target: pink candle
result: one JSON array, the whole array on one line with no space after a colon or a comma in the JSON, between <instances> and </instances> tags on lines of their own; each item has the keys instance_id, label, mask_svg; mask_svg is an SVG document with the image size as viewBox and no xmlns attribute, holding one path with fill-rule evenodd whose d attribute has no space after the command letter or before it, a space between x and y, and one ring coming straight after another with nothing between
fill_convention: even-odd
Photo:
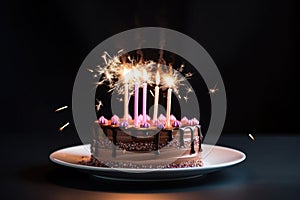
<instances>
[{"instance_id":1,"label":"pink candle","mask_svg":"<svg viewBox=\"0 0 300 200\"><path fill-rule=\"evenodd\" d=\"M147 83L143 83L143 105L142 103L143 108L142 106L143 121L145 124L147 117L146 111L147 101Z\"/></svg>"},{"instance_id":2,"label":"pink candle","mask_svg":"<svg viewBox=\"0 0 300 200\"><path fill-rule=\"evenodd\" d=\"M138 110L139 93L139 85L136 81L135 85L134 94L134 124L136 127L139 126Z\"/></svg>"}]
</instances>

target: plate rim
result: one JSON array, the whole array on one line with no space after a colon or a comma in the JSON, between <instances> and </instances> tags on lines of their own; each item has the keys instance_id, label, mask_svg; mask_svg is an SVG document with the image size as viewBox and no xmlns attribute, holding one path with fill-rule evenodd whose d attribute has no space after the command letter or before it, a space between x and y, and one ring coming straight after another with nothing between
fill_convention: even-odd
<instances>
[{"instance_id":1,"label":"plate rim","mask_svg":"<svg viewBox=\"0 0 300 200\"><path fill-rule=\"evenodd\" d=\"M151 171L153 172L162 171L166 172L187 171L192 171L197 170L202 171L209 170L220 169L228 167L233 166L244 161L247 157L245 153L239 150L228 147L218 145L202 144L202 145L210 147L212 147L211 151L215 148L221 149L233 152L240 155L242 157L240 158L229 162L217 164L210 166L195 167L183 168L147 168L143 169L129 168L117 168L101 167L76 164L68 162L55 158L55 154L72 149L81 148L85 148L91 145L89 144L83 144L81 145L77 145L64 148L62 148L53 152L49 155L49 159L54 163L67 167L74 168L82 170L88 170L98 172L108 172L113 170L115 172L122 172L133 173L131 172L138 173L143 173ZM205 156L209 156L210 151L209 153Z\"/></svg>"}]
</instances>

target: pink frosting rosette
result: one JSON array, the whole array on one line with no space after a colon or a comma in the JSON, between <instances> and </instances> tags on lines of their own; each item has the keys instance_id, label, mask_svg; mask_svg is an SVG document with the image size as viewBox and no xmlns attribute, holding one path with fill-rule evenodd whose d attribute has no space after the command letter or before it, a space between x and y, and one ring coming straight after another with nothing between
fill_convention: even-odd
<instances>
[{"instance_id":1,"label":"pink frosting rosette","mask_svg":"<svg viewBox=\"0 0 300 200\"><path fill-rule=\"evenodd\" d=\"M120 122L119 126L122 127L127 127L129 125L128 122L129 121L124 120Z\"/></svg>"},{"instance_id":2,"label":"pink frosting rosette","mask_svg":"<svg viewBox=\"0 0 300 200\"><path fill-rule=\"evenodd\" d=\"M117 115L113 115L111 119L111 125L117 125L119 122L119 117Z\"/></svg>"},{"instance_id":3,"label":"pink frosting rosette","mask_svg":"<svg viewBox=\"0 0 300 200\"><path fill-rule=\"evenodd\" d=\"M181 127L181 122L179 120L175 120L174 122L173 120L172 126L175 127Z\"/></svg>"},{"instance_id":4,"label":"pink frosting rosette","mask_svg":"<svg viewBox=\"0 0 300 200\"><path fill-rule=\"evenodd\" d=\"M139 117L138 117L140 122L143 122L144 119L142 114L140 114ZM146 121L149 122L151 120L149 115L146 115Z\"/></svg>"},{"instance_id":5,"label":"pink frosting rosette","mask_svg":"<svg viewBox=\"0 0 300 200\"><path fill-rule=\"evenodd\" d=\"M191 125L195 126L193 125L199 125L199 121L195 118L193 118L189 121L191 121Z\"/></svg>"},{"instance_id":6,"label":"pink frosting rosette","mask_svg":"<svg viewBox=\"0 0 300 200\"><path fill-rule=\"evenodd\" d=\"M158 118L158 121L165 124L166 120L166 117L162 114L160 114Z\"/></svg>"},{"instance_id":7,"label":"pink frosting rosette","mask_svg":"<svg viewBox=\"0 0 300 200\"><path fill-rule=\"evenodd\" d=\"M173 122L177 120L175 116L173 115L174 114L170 115L170 121Z\"/></svg>"},{"instance_id":8,"label":"pink frosting rosette","mask_svg":"<svg viewBox=\"0 0 300 200\"><path fill-rule=\"evenodd\" d=\"M98 123L101 124L107 124L108 122L108 120L103 116L102 116L98 119Z\"/></svg>"},{"instance_id":9,"label":"pink frosting rosette","mask_svg":"<svg viewBox=\"0 0 300 200\"><path fill-rule=\"evenodd\" d=\"M140 125L142 126L140 127L145 128L149 128L150 127L150 123L146 122Z\"/></svg>"},{"instance_id":10,"label":"pink frosting rosette","mask_svg":"<svg viewBox=\"0 0 300 200\"><path fill-rule=\"evenodd\" d=\"M156 124L156 127L159 129L163 129L164 128L164 124L159 122Z\"/></svg>"},{"instance_id":11,"label":"pink frosting rosette","mask_svg":"<svg viewBox=\"0 0 300 200\"><path fill-rule=\"evenodd\" d=\"M181 120L181 124L185 126L187 126L189 121L187 117L183 117Z\"/></svg>"}]
</instances>

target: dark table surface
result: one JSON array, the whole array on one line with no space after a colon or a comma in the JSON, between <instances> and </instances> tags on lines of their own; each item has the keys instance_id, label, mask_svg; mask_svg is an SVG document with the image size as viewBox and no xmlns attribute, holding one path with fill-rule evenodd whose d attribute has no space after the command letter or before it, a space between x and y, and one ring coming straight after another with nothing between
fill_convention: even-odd
<instances>
[{"instance_id":1,"label":"dark table surface","mask_svg":"<svg viewBox=\"0 0 300 200\"><path fill-rule=\"evenodd\" d=\"M170 199L174 200L179 199L300 199L300 161L299 157L300 149L300 137L283 134L277 135L269 135L255 134L255 141L251 140L247 134L233 135L227 134L223 134L217 144L234 148L245 152L247 156L246 160L242 163L219 172L211 174L201 178L186 181L159 183L147 183L115 182L104 180L97 180L93 179L87 174L51 163L48 157L51 152L64 147L80 144L80 140L75 136L70 133L58 134L47 134L39 133L23 134L7 134L3 137L1 171L1 189L0 199L94 199Z\"/></svg>"}]
</instances>

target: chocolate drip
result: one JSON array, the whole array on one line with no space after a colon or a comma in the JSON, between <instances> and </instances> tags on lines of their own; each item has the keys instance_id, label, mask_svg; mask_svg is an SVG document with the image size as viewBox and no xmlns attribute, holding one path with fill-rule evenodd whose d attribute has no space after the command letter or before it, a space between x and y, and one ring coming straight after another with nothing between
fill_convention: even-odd
<instances>
[{"instance_id":1,"label":"chocolate drip","mask_svg":"<svg viewBox=\"0 0 300 200\"><path fill-rule=\"evenodd\" d=\"M192 127L188 126L186 127L185 127L181 130L183 130L183 135L186 129L189 129L191 133L191 145L190 154L194 154L195 153L194 142L194 129Z\"/></svg>"},{"instance_id":2,"label":"chocolate drip","mask_svg":"<svg viewBox=\"0 0 300 200\"><path fill-rule=\"evenodd\" d=\"M191 131L191 147L190 154L194 154L195 153L194 144L194 130L190 127L189 127Z\"/></svg>"},{"instance_id":3,"label":"chocolate drip","mask_svg":"<svg viewBox=\"0 0 300 200\"><path fill-rule=\"evenodd\" d=\"M201 130L201 126L199 125L195 126L197 127L199 140L198 145L199 143L199 152L202 152L202 144L203 136Z\"/></svg>"},{"instance_id":4,"label":"chocolate drip","mask_svg":"<svg viewBox=\"0 0 300 200\"><path fill-rule=\"evenodd\" d=\"M154 139L155 151L154 151L156 155L159 155L160 154L159 149L159 133L158 133L154 135Z\"/></svg>"},{"instance_id":5,"label":"chocolate drip","mask_svg":"<svg viewBox=\"0 0 300 200\"><path fill-rule=\"evenodd\" d=\"M171 130L167 130L168 136L168 140L169 142L173 140L173 133L172 135L173 131Z\"/></svg>"}]
</instances>

